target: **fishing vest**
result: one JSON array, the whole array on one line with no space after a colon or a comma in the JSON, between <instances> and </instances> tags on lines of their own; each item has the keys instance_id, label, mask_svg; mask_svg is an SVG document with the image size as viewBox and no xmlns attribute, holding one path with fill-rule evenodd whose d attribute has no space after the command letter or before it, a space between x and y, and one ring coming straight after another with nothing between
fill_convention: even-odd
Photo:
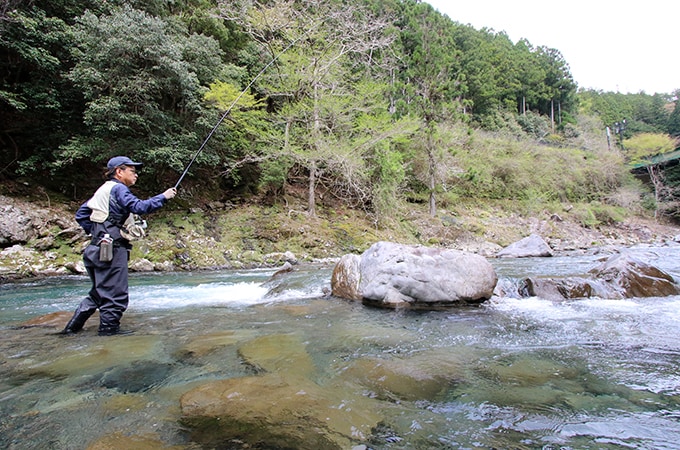
<instances>
[{"instance_id":1,"label":"fishing vest","mask_svg":"<svg viewBox=\"0 0 680 450\"><path fill-rule=\"evenodd\" d=\"M124 222L122 216L110 218L110 211L111 191L117 182L110 180L104 183L95 193L92 198L88 200L87 205L92 211L90 218L91 221L97 223L103 223L107 221L119 227L121 236L129 241L141 239L145 237L146 221L142 220L137 214L129 214Z\"/></svg>"},{"instance_id":2,"label":"fishing vest","mask_svg":"<svg viewBox=\"0 0 680 450\"><path fill-rule=\"evenodd\" d=\"M103 223L108 219L109 213L111 192L112 188L118 183L110 180L104 183L95 193L91 199L87 202L87 206L92 210L90 217L91 222Z\"/></svg>"}]
</instances>

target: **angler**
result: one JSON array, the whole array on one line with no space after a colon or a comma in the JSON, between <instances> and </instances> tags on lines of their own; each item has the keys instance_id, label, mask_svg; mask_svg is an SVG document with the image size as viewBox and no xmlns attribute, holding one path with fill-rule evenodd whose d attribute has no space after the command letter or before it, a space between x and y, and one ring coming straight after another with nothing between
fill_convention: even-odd
<instances>
[{"instance_id":1,"label":"angler","mask_svg":"<svg viewBox=\"0 0 680 450\"><path fill-rule=\"evenodd\" d=\"M128 305L128 262L133 239L143 236L143 230L135 220L135 215L143 215L158 210L177 194L176 188L172 187L160 194L145 200L140 200L128 188L135 184L139 175L137 171L143 164L124 156L117 156L109 160L105 174L106 181L87 202L82 205L76 213L76 220L92 239L83 254L84 264L92 284L90 291L80 304L61 334L70 335L81 331L86 321L99 309L100 314L99 335L106 336L132 333L120 329L120 320Z\"/></svg>"}]
</instances>

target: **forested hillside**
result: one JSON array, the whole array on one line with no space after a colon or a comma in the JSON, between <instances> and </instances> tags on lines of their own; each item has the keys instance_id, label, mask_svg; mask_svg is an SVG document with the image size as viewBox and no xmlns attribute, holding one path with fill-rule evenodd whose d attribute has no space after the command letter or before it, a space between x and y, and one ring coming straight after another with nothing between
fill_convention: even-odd
<instances>
[{"instance_id":1,"label":"forested hillside","mask_svg":"<svg viewBox=\"0 0 680 450\"><path fill-rule=\"evenodd\" d=\"M262 196L276 203L291 186L304 187L307 215L314 217L319 202L332 198L373 215L378 222L392 216L404 202L424 202L433 216L439 206L474 199L552 202L599 202L627 209L631 182L621 143L639 133L680 135L680 114L675 93L627 94L580 91L560 51L523 40L513 43L506 34L472 28L440 14L426 3L414 0L275 0L269 1L207 0L165 1L5 0L0 9L0 180L23 178L81 201L101 182L96 175L111 156L124 154L147 163L139 187L154 193L173 184L208 136L212 136L181 185L184 198L218 200ZM623 123L609 144L604 129Z\"/></svg>"}]
</instances>

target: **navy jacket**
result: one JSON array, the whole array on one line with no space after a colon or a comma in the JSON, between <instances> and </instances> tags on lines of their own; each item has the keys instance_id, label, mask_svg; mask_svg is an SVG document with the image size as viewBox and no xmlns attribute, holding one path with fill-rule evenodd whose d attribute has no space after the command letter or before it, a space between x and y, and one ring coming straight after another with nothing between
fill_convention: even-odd
<instances>
[{"instance_id":1,"label":"navy jacket","mask_svg":"<svg viewBox=\"0 0 680 450\"><path fill-rule=\"evenodd\" d=\"M120 228L131 213L141 215L147 214L155 211L162 207L167 201L164 195L160 194L145 200L141 200L134 195L126 185L119 181L114 179L117 183L111 190L109 204L109 218L103 223L97 223L90 220L92 210L86 201L77 211L75 218L86 233L92 235L92 242L96 244L103 238L104 234L108 233L117 243L125 246L129 246L129 242L120 236Z\"/></svg>"}]
</instances>

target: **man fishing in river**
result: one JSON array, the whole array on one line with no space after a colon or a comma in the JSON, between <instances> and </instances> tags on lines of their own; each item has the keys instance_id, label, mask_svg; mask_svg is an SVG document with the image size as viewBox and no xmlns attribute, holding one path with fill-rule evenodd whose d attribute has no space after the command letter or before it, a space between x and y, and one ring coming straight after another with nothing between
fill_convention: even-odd
<instances>
[{"instance_id":1,"label":"man fishing in river","mask_svg":"<svg viewBox=\"0 0 680 450\"><path fill-rule=\"evenodd\" d=\"M137 215L142 215L154 212L166 204L167 200L174 198L177 191L176 187L169 188L164 192L146 200L140 200L128 188L136 183L138 176L137 170L143 165L125 156L116 156L108 161L105 176L107 180L86 203L81 206L76 213L75 219L92 239L83 254L84 265L92 283L88 296L84 298L61 334L70 335L81 331L86 321L99 309L100 315L99 336L108 336L133 333L120 328L120 320L128 305L128 261L133 239L143 233L143 228L135 220Z\"/></svg>"}]
</instances>

